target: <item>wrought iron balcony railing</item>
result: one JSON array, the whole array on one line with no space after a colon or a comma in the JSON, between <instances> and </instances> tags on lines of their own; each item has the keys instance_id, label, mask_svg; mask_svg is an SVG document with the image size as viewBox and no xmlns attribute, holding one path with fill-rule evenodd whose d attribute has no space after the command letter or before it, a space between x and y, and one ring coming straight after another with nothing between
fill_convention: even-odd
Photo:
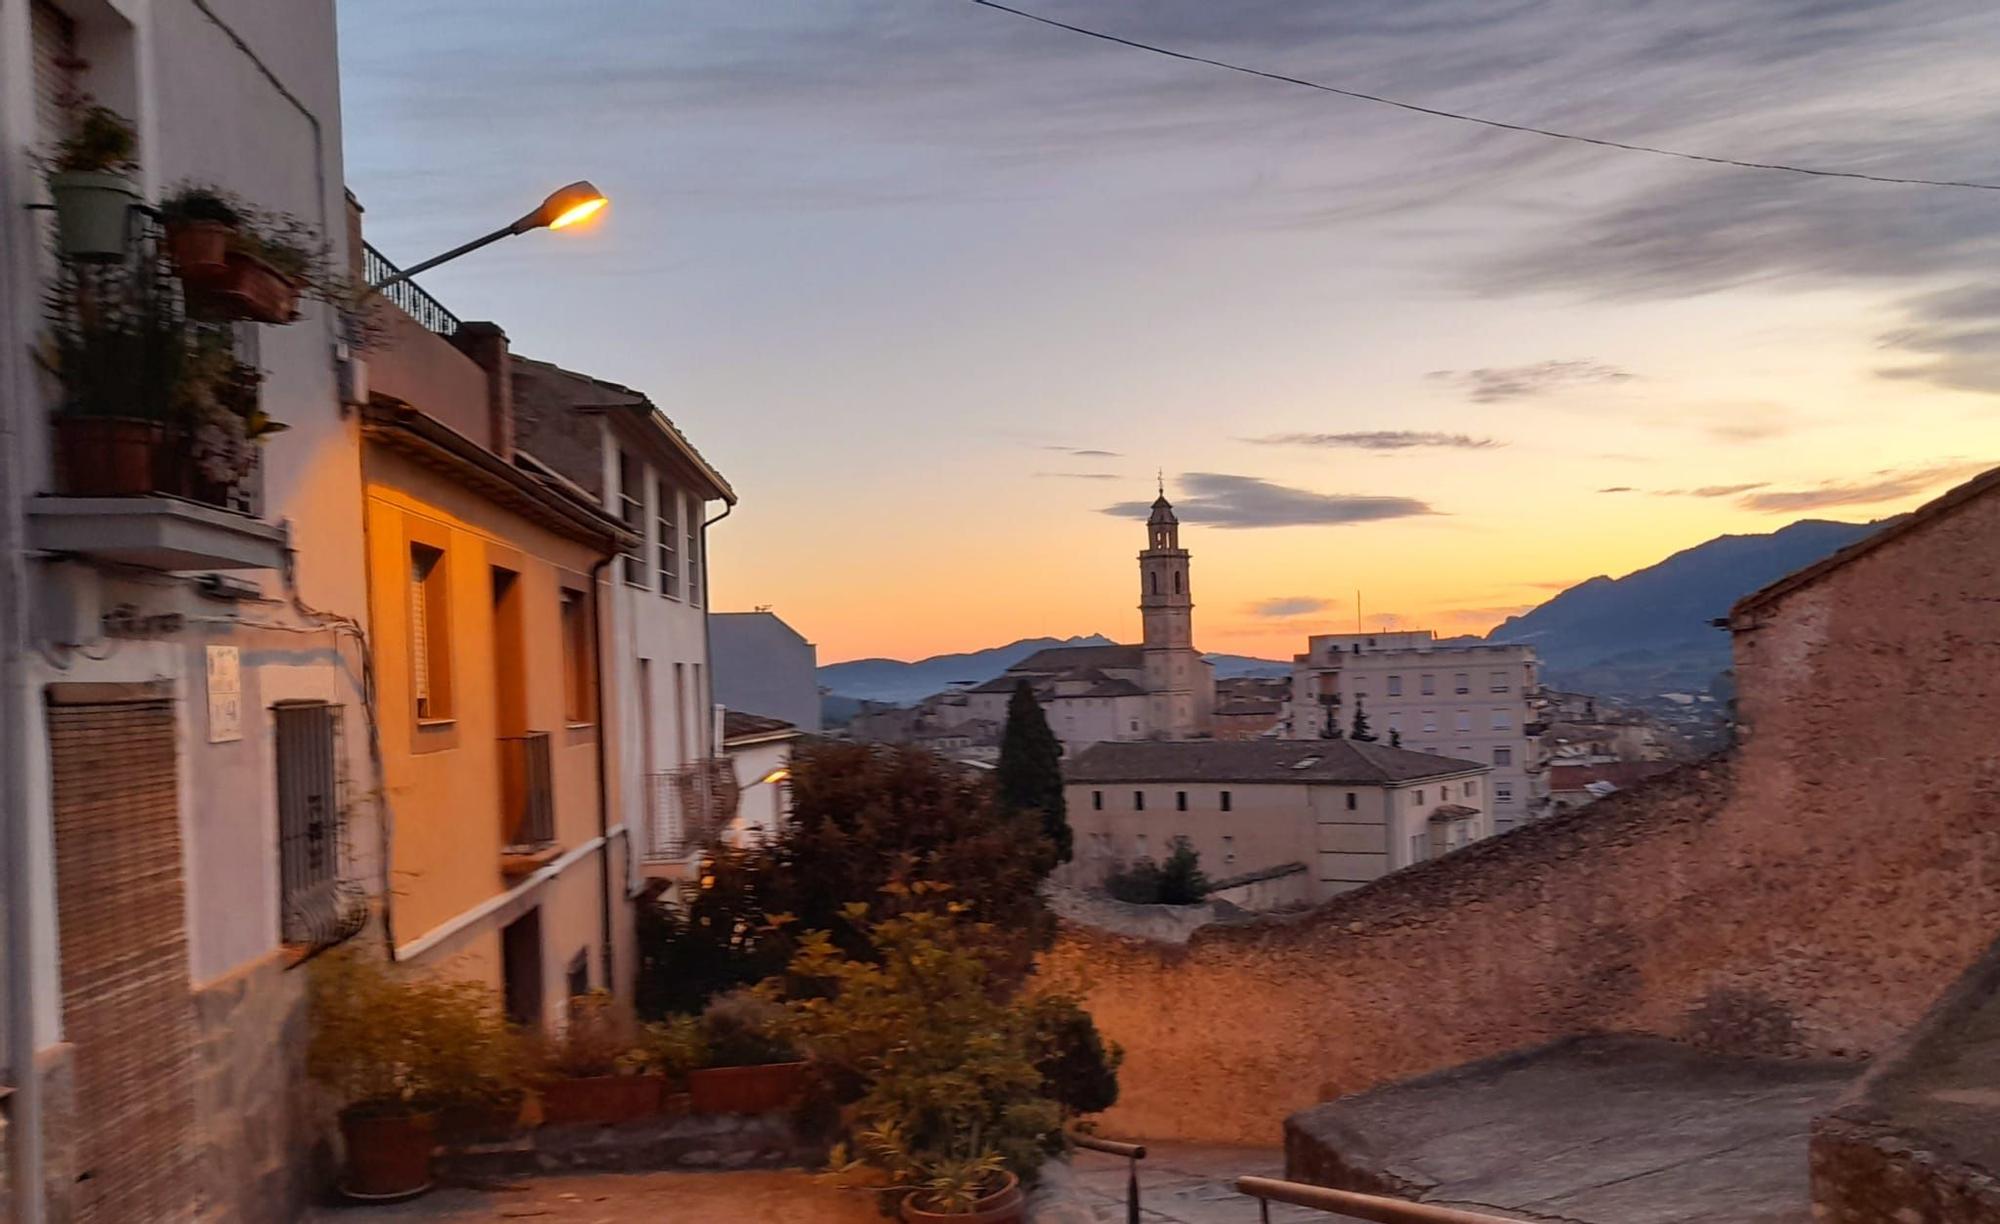
<instances>
[{"instance_id":1,"label":"wrought iron balcony railing","mask_svg":"<svg viewBox=\"0 0 2000 1224\"><path fill-rule=\"evenodd\" d=\"M413 281L403 280L380 291L384 297L428 330L448 338L460 329L461 320ZM374 247L363 242L363 277L369 285L375 285L400 274L401 270Z\"/></svg>"},{"instance_id":2,"label":"wrought iron balcony railing","mask_svg":"<svg viewBox=\"0 0 2000 1224\"><path fill-rule=\"evenodd\" d=\"M644 856L652 862L682 862L713 846L736 816L740 790L731 762L719 758L698 761L678 769L648 776L647 842Z\"/></svg>"},{"instance_id":3,"label":"wrought iron balcony railing","mask_svg":"<svg viewBox=\"0 0 2000 1224\"><path fill-rule=\"evenodd\" d=\"M504 843L511 848L532 848L550 845L555 839L554 803L550 735L545 732L532 732L521 735L500 737Z\"/></svg>"}]
</instances>

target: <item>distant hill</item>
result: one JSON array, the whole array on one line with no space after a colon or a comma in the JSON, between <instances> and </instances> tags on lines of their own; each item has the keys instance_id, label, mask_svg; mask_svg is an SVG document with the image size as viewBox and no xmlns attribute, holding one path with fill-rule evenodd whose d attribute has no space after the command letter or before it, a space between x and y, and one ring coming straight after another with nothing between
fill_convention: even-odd
<instances>
[{"instance_id":1,"label":"distant hill","mask_svg":"<svg viewBox=\"0 0 2000 1224\"><path fill-rule=\"evenodd\" d=\"M1507 620L1486 635L1488 641L1529 643L1538 647L1545 682L1554 687L1634 699L1669 691L1705 692L1731 664L1728 634L1711 626L1738 599L1871 533L1883 524L1803 520L1769 534L1720 536L1618 579L1600 575L1564 591L1528 613Z\"/></svg>"},{"instance_id":2,"label":"distant hill","mask_svg":"<svg viewBox=\"0 0 2000 1224\"><path fill-rule=\"evenodd\" d=\"M869 701L909 704L963 682L981 683L994 678L1038 650L1057 647L1111 645L1113 639L1093 634L1067 638L1030 638L983 650L934 656L912 662L873 657L822 666L818 671L820 686L845 715L851 718L854 707L848 701ZM1207 656L1216 666L1217 678L1289 674L1288 664L1242 656L1217 654Z\"/></svg>"}]
</instances>

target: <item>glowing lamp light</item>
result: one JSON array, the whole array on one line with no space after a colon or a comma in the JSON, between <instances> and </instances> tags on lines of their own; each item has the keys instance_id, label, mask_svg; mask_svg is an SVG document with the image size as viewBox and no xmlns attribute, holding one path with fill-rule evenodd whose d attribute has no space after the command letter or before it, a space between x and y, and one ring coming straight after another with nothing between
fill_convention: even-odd
<instances>
[{"instance_id":1,"label":"glowing lamp light","mask_svg":"<svg viewBox=\"0 0 2000 1224\"><path fill-rule=\"evenodd\" d=\"M791 769L787 766L778 766L759 778L754 785L786 782L791 776Z\"/></svg>"},{"instance_id":2,"label":"glowing lamp light","mask_svg":"<svg viewBox=\"0 0 2000 1224\"><path fill-rule=\"evenodd\" d=\"M550 193L538 207L509 225L373 283L370 287L378 291L408 280L414 276L507 237L542 228L557 229L569 228L595 215L608 206L609 199L590 182L579 180Z\"/></svg>"}]
</instances>

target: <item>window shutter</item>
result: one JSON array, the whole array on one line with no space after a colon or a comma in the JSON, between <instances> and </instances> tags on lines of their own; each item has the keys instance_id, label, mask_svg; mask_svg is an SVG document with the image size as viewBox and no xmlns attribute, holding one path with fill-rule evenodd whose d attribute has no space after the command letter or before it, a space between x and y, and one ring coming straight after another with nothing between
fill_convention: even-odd
<instances>
[{"instance_id":1,"label":"window shutter","mask_svg":"<svg viewBox=\"0 0 2000 1224\"><path fill-rule=\"evenodd\" d=\"M67 134L62 100L76 93L75 26L71 19L51 4L38 0L31 6L32 45L37 149L46 149Z\"/></svg>"},{"instance_id":2,"label":"window shutter","mask_svg":"<svg viewBox=\"0 0 2000 1224\"><path fill-rule=\"evenodd\" d=\"M412 557L410 607L411 611L412 678L418 717L427 715L430 697L430 675L428 641L428 620L425 595L424 566L421 558Z\"/></svg>"}]
</instances>

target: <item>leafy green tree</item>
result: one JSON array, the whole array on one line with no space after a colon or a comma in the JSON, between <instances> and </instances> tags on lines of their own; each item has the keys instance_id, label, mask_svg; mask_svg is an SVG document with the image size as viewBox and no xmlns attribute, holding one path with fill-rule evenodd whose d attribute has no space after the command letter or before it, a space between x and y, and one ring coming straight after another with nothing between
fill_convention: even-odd
<instances>
[{"instance_id":1,"label":"leafy green tree","mask_svg":"<svg viewBox=\"0 0 2000 1224\"><path fill-rule=\"evenodd\" d=\"M996 775L1000 801L1009 810L1038 813L1044 838L1053 849L1058 863L1069 862L1073 855L1073 836L1066 817L1066 805L1061 767L1061 748L1028 681L1019 680L1010 699Z\"/></svg>"},{"instance_id":2,"label":"leafy green tree","mask_svg":"<svg viewBox=\"0 0 2000 1224\"><path fill-rule=\"evenodd\" d=\"M1362 702L1357 697L1350 738L1356 741L1365 742L1374 742L1377 738L1373 733Z\"/></svg>"}]
</instances>

